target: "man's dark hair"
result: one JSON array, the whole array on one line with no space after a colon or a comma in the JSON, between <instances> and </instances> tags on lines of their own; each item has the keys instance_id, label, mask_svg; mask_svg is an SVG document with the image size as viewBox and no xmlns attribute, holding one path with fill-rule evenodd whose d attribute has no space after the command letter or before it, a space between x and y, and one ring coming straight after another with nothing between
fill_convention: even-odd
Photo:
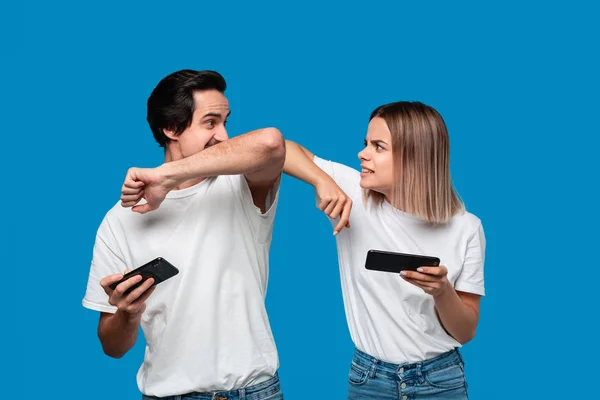
<instances>
[{"instance_id":1,"label":"man's dark hair","mask_svg":"<svg viewBox=\"0 0 600 400\"><path fill-rule=\"evenodd\" d=\"M224 77L217 72L208 70L201 71L189 70L180 70L169 75L161 80L152 92L147 101L147 120L155 138L162 148L171 140L164 134L163 129L173 130L176 134L180 134L191 125L195 105L193 95L195 91L216 90L222 93L226 90L226 83Z\"/></svg>"}]
</instances>

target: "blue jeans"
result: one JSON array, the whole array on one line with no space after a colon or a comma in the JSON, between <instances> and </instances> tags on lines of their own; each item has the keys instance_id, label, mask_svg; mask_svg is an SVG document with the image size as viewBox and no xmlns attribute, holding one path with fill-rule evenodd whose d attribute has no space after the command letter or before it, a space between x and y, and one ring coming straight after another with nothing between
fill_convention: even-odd
<instances>
[{"instance_id":1,"label":"blue jeans","mask_svg":"<svg viewBox=\"0 0 600 400\"><path fill-rule=\"evenodd\" d=\"M231 391L221 392L208 392L204 393L196 392L180 395L172 396L161 398L143 395L142 400L154 400L158 399L163 400L283 400L283 396L281 390L278 375L276 373L274 377L264 382L249 387Z\"/></svg>"},{"instance_id":2,"label":"blue jeans","mask_svg":"<svg viewBox=\"0 0 600 400\"><path fill-rule=\"evenodd\" d=\"M349 375L348 400L410 400L414 399L431 400L445 399L464 400L468 399L466 382L464 372L464 364L458 349L453 350L431 359L422 362L408 363L398 365L381 361L357 349L353 358Z\"/></svg>"}]
</instances>

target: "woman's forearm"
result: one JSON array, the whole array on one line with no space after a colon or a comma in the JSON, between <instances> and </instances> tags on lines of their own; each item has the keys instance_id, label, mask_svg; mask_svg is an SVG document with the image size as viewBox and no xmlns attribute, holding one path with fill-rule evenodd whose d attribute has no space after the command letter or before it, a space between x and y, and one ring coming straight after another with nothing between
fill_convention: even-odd
<instances>
[{"instance_id":1,"label":"woman's forearm","mask_svg":"<svg viewBox=\"0 0 600 400\"><path fill-rule=\"evenodd\" d=\"M326 173L313 162L314 155L296 143L288 140L286 140L286 156L283 171L286 174L314 186L322 179L328 179L329 177Z\"/></svg>"},{"instance_id":2,"label":"woman's forearm","mask_svg":"<svg viewBox=\"0 0 600 400\"><path fill-rule=\"evenodd\" d=\"M448 287L450 288L438 296L434 296L435 306L441 322L443 326L450 335L461 344L469 342L475 335L479 316L477 310L462 299L453 287Z\"/></svg>"}]
</instances>

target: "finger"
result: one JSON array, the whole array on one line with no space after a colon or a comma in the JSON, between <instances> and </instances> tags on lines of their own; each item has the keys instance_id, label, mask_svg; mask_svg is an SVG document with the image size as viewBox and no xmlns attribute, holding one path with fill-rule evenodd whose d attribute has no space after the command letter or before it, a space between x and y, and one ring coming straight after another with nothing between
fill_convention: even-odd
<instances>
[{"instance_id":1,"label":"finger","mask_svg":"<svg viewBox=\"0 0 600 400\"><path fill-rule=\"evenodd\" d=\"M329 216L332 212L336 205L336 201L334 200L332 200L323 211L325 214Z\"/></svg>"},{"instance_id":2,"label":"finger","mask_svg":"<svg viewBox=\"0 0 600 400\"><path fill-rule=\"evenodd\" d=\"M325 198L323 199L322 199L318 207L320 209L318 210L324 211L331 201L331 199L329 198Z\"/></svg>"},{"instance_id":3,"label":"finger","mask_svg":"<svg viewBox=\"0 0 600 400\"><path fill-rule=\"evenodd\" d=\"M343 210L344 204L344 200L341 200L341 199L337 201L336 205L332 211L329 215L330 218L336 219L340 216Z\"/></svg>"},{"instance_id":4,"label":"finger","mask_svg":"<svg viewBox=\"0 0 600 400\"><path fill-rule=\"evenodd\" d=\"M137 179L136 168L130 168L127 172L125 181L125 185L132 187L136 187L138 186L140 181Z\"/></svg>"},{"instance_id":5,"label":"finger","mask_svg":"<svg viewBox=\"0 0 600 400\"><path fill-rule=\"evenodd\" d=\"M439 276L425 274L413 271L408 271L404 270L406 271L401 271L401 275L410 279L414 279L424 281L431 282L435 282L440 280Z\"/></svg>"},{"instance_id":6,"label":"finger","mask_svg":"<svg viewBox=\"0 0 600 400\"><path fill-rule=\"evenodd\" d=\"M132 201L124 202L121 203L123 208L124 207L127 208L132 207L138 204L141 200L141 197L140 199Z\"/></svg>"},{"instance_id":7,"label":"finger","mask_svg":"<svg viewBox=\"0 0 600 400\"><path fill-rule=\"evenodd\" d=\"M133 189L137 189L142 188L145 184L145 182L137 180L134 180L132 176L128 176L124 183L124 187L130 188Z\"/></svg>"},{"instance_id":8,"label":"finger","mask_svg":"<svg viewBox=\"0 0 600 400\"><path fill-rule=\"evenodd\" d=\"M348 217L345 212L346 211L344 208L344 210L338 223L334 229L334 235L336 235L345 227L349 227L349 223L347 220Z\"/></svg>"},{"instance_id":9,"label":"finger","mask_svg":"<svg viewBox=\"0 0 600 400\"><path fill-rule=\"evenodd\" d=\"M121 195L121 200L127 202L141 199L143 196L144 192L143 190L140 192L135 194L129 195L124 195L126 194Z\"/></svg>"},{"instance_id":10,"label":"finger","mask_svg":"<svg viewBox=\"0 0 600 400\"><path fill-rule=\"evenodd\" d=\"M349 199L344 205L340 220L338 224L335 229L338 233L345 225L345 227L350 228L349 216L351 211L352 203Z\"/></svg>"},{"instance_id":11,"label":"finger","mask_svg":"<svg viewBox=\"0 0 600 400\"><path fill-rule=\"evenodd\" d=\"M146 204L134 206L132 209L133 212L136 212L142 214L143 214L153 210L152 209L149 204L146 203Z\"/></svg>"},{"instance_id":12,"label":"finger","mask_svg":"<svg viewBox=\"0 0 600 400\"><path fill-rule=\"evenodd\" d=\"M135 306L139 306L144 303L145 303L150 296L155 290L157 286L153 286L143 292L143 293L131 304Z\"/></svg>"},{"instance_id":13,"label":"finger","mask_svg":"<svg viewBox=\"0 0 600 400\"><path fill-rule=\"evenodd\" d=\"M142 276L138 274L128 279L121 283L116 287L114 292L119 296L123 298L123 294L131 287L142 280Z\"/></svg>"},{"instance_id":14,"label":"finger","mask_svg":"<svg viewBox=\"0 0 600 400\"><path fill-rule=\"evenodd\" d=\"M425 281L417 279L410 278L406 278L407 281L413 282L418 286L424 288L433 288L437 286L436 283L437 282Z\"/></svg>"},{"instance_id":15,"label":"finger","mask_svg":"<svg viewBox=\"0 0 600 400\"><path fill-rule=\"evenodd\" d=\"M104 288L108 288L108 286L115 282L117 282L121 279L123 278L123 274L112 274L101 279L100 281L100 285Z\"/></svg>"},{"instance_id":16,"label":"finger","mask_svg":"<svg viewBox=\"0 0 600 400\"><path fill-rule=\"evenodd\" d=\"M446 267L442 266L422 266L416 270L425 274L433 275L438 276L444 276L448 273Z\"/></svg>"},{"instance_id":17,"label":"finger","mask_svg":"<svg viewBox=\"0 0 600 400\"><path fill-rule=\"evenodd\" d=\"M412 279L410 279L404 276L401 276L402 279L407 282L411 284L424 290L426 289L417 282L420 282Z\"/></svg>"},{"instance_id":18,"label":"finger","mask_svg":"<svg viewBox=\"0 0 600 400\"><path fill-rule=\"evenodd\" d=\"M135 188L128 187L124 185L121 190L122 194L125 195L132 195L140 193L142 190L143 192L143 184L142 182L142 186L138 188L137 187Z\"/></svg>"},{"instance_id":19,"label":"finger","mask_svg":"<svg viewBox=\"0 0 600 400\"><path fill-rule=\"evenodd\" d=\"M426 291L436 288L435 283L435 282L422 281L420 280L407 278L403 276L402 277L403 279L408 282Z\"/></svg>"},{"instance_id":20,"label":"finger","mask_svg":"<svg viewBox=\"0 0 600 400\"><path fill-rule=\"evenodd\" d=\"M151 287L154 282L154 278L148 278L138 287L130 292L126 297L127 302L131 304L135 302Z\"/></svg>"}]
</instances>

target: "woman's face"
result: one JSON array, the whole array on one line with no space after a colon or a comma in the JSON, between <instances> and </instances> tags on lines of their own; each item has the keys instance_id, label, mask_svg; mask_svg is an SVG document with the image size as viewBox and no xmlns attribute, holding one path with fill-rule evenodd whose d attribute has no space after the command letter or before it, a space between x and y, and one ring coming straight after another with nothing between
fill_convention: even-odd
<instances>
[{"instance_id":1,"label":"woman's face","mask_svg":"<svg viewBox=\"0 0 600 400\"><path fill-rule=\"evenodd\" d=\"M365 142L365 148L358 153L362 168L360 184L361 188L367 189L381 193L390 201L394 183L393 172L392 143L390 131L384 119L379 117L375 117L369 122L367 136Z\"/></svg>"}]
</instances>

